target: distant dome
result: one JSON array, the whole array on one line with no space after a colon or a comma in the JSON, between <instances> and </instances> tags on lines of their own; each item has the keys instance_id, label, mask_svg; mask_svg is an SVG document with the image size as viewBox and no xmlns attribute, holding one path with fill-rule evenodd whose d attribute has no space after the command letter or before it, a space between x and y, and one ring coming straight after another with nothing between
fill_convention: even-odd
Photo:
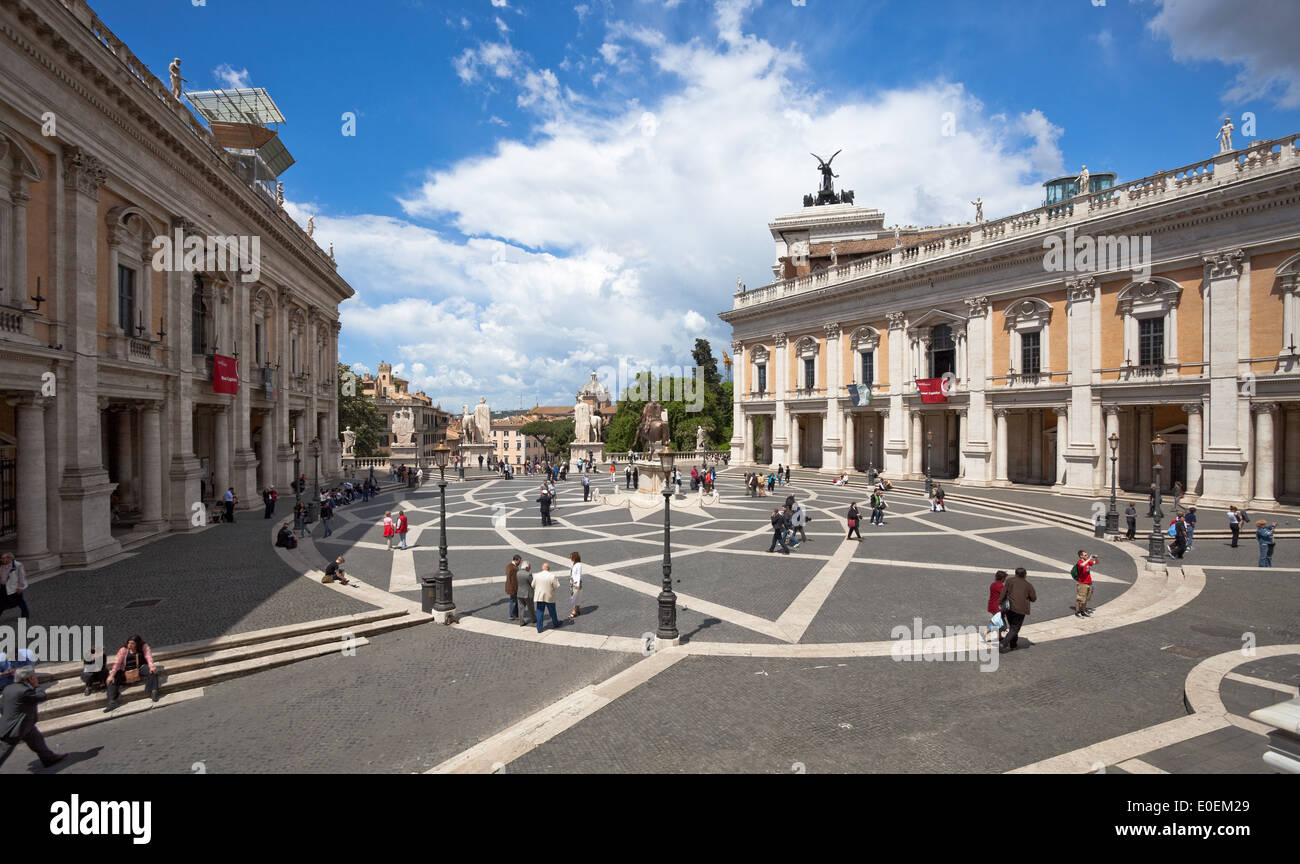
<instances>
[{"instance_id":1,"label":"distant dome","mask_svg":"<svg viewBox=\"0 0 1300 864\"><path fill-rule=\"evenodd\" d=\"M591 371L589 380L578 392L577 399L585 399L589 398L600 403L608 402L610 397L607 388L597 380L597 374Z\"/></svg>"}]
</instances>

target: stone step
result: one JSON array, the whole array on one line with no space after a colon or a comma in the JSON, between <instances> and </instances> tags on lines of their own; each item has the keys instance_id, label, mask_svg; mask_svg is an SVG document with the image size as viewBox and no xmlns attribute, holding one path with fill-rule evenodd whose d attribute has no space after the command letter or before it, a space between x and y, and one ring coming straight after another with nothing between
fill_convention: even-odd
<instances>
[{"instance_id":1,"label":"stone step","mask_svg":"<svg viewBox=\"0 0 1300 864\"><path fill-rule=\"evenodd\" d=\"M302 636L323 631L346 630L406 615L406 610L386 608L289 625L226 635L219 637L168 646L150 651L155 662L162 663L183 657ZM71 678L78 680L83 667L80 662L47 665L37 667L41 682ZM115 650L105 658L111 665Z\"/></svg>"},{"instance_id":2,"label":"stone step","mask_svg":"<svg viewBox=\"0 0 1300 864\"><path fill-rule=\"evenodd\" d=\"M369 644L366 637L432 621L425 616L402 614L361 627L350 627L332 631L323 631L276 641L215 651L205 655L190 655L164 665L161 687L163 693L169 695L311 658L333 654L341 651L343 636L350 634L355 639L354 648ZM102 713L107 697L102 689L83 696L83 688L78 681L58 683L59 695L47 690L52 695L41 706L42 730L46 720L90 712ZM133 685L122 690L119 698L122 705L149 700L142 685Z\"/></svg>"}]
</instances>

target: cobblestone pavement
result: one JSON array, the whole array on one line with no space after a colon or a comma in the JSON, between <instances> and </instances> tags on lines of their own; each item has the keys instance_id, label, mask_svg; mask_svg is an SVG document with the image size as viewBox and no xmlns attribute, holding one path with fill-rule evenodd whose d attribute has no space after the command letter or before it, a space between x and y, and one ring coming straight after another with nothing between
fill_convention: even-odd
<instances>
[{"instance_id":1,"label":"cobblestone pavement","mask_svg":"<svg viewBox=\"0 0 1300 864\"><path fill-rule=\"evenodd\" d=\"M1295 613L1295 572L1210 564L1201 589L1137 623L1107 624L1107 604L1139 589L1136 558L1081 531L954 501L947 513L931 514L925 501L894 495L884 527L864 527L862 544L843 542L843 513L862 492L795 483L772 497L749 500L730 471L719 503L700 512L673 510L673 589L678 592L683 659L650 672L593 710L566 715L557 702L643 662L635 639L654 628L662 573L662 510L634 519L627 509L582 502L577 479L562 482L555 526L542 528L535 508L537 477L447 484L447 532L460 626L425 626L375 637L354 656L317 659L208 687L201 699L55 736L55 747L83 754L66 772L187 772L199 761L208 773L288 771L424 771L532 717L552 724L551 732L508 757L507 771L983 772L1015 769L1186 716L1184 684L1204 659L1242 648L1245 634L1259 646L1300 645ZM152 544L134 558L95 572L107 597L162 596L174 560L183 562L189 606L170 600L140 627L157 643L354 611L352 599L288 572L270 550L269 523L247 514L237 524ZM1091 627L1034 645L1031 650L943 662L896 662L888 656L853 656L853 651L887 644L901 625L980 626L992 570L1026 566L1039 593L1031 624L1071 618L1074 585L1066 572L1078 547L1101 551ZM341 510L332 538L315 540L321 556L343 554L350 572L402 601L418 601L416 579L438 567L438 489L428 484ZM580 549L586 569L582 616L538 643L535 630L508 623L502 573L512 551L560 571L560 615L567 611L567 556ZM1264 738L1235 726L1152 749L1142 762L1152 770L1254 771ZM1219 686L1225 710L1244 713L1285 696L1259 679L1290 687L1300 675L1300 661L1274 658L1242 665ZM813 515L808 541L788 556L768 552L767 513L792 490ZM409 551L389 551L378 527L385 509L410 516ZM208 608L209 594L256 571L266 573L229 604ZM843 656L817 657L803 653L829 643ZM0 773L23 773L33 766L15 757Z\"/></svg>"},{"instance_id":2,"label":"cobblestone pavement","mask_svg":"<svg viewBox=\"0 0 1300 864\"><path fill-rule=\"evenodd\" d=\"M66 572L35 581L25 593L31 612L30 625L103 626L106 643L112 648L137 632L156 647L366 611L371 605L314 587L273 554L272 520L264 520L261 510L237 513L234 523L214 525L195 533L165 537L93 569ZM0 623L14 625L18 613L16 609L0 616ZM158 601L149 605L127 607L141 602Z\"/></svg>"}]
</instances>

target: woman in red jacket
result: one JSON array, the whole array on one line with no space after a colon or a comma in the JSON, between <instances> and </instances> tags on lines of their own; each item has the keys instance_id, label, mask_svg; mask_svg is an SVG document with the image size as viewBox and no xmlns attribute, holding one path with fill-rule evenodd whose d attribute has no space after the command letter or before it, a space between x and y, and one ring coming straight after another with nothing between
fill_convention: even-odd
<instances>
[{"instance_id":1,"label":"woman in red jacket","mask_svg":"<svg viewBox=\"0 0 1300 864\"><path fill-rule=\"evenodd\" d=\"M989 587L989 596L987 610L990 616L998 616L998 625L992 622L988 625L987 633L991 634L996 631L1000 638L1007 628L1007 623L1000 614L1000 600L1005 581L1008 575L1005 571L1000 570L995 573L995 578ZM989 641L986 634L985 641Z\"/></svg>"},{"instance_id":2,"label":"woman in red jacket","mask_svg":"<svg viewBox=\"0 0 1300 864\"><path fill-rule=\"evenodd\" d=\"M157 702L160 697L158 667L153 660L149 645L138 634L130 637L117 653L114 664L107 677L107 693L108 703L103 713L109 713L117 707L120 688L128 684L137 683L147 671L146 690L153 702Z\"/></svg>"},{"instance_id":3,"label":"woman in red jacket","mask_svg":"<svg viewBox=\"0 0 1300 864\"><path fill-rule=\"evenodd\" d=\"M395 530L400 539L402 551L407 549L406 537L408 530L408 520L403 510L399 510L398 517Z\"/></svg>"}]
</instances>

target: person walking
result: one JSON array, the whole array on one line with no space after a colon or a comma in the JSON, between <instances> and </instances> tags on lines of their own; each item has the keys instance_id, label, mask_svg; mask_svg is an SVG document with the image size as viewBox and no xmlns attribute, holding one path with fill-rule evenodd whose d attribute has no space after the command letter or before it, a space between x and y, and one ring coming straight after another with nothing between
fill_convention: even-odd
<instances>
[{"instance_id":1,"label":"person walking","mask_svg":"<svg viewBox=\"0 0 1300 864\"><path fill-rule=\"evenodd\" d=\"M533 590L536 606L535 618L538 633L543 632L545 615L549 612L552 623L553 629L558 629L560 624L557 616L555 598L558 587L558 577L549 569L549 563L544 563L540 572L533 577Z\"/></svg>"},{"instance_id":2,"label":"person walking","mask_svg":"<svg viewBox=\"0 0 1300 864\"><path fill-rule=\"evenodd\" d=\"M583 497L584 502L588 502L590 499L591 486L589 477L584 473L582 480L584 499Z\"/></svg>"},{"instance_id":3,"label":"person walking","mask_svg":"<svg viewBox=\"0 0 1300 864\"><path fill-rule=\"evenodd\" d=\"M505 567L505 592L509 599L509 621L519 621L518 599L519 587L518 573L521 556L516 553Z\"/></svg>"},{"instance_id":4,"label":"person walking","mask_svg":"<svg viewBox=\"0 0 1300 864\"><path fill-rule=\"evenodd\" d=\"M533 589L534 579L529 562L524 561L520 563L519 567L516 573L521 626L527 626L534 625L536 621L535 610L533 598Z\"/></svg>"},{"instance_id":5,"label":"person walking","mask_svg":"<svg viewBox=\"0 0 1300 864\"><path fill-rule=\"evenodd\" d=\"M1256 520L1256 538L1259 544L1259 567L1272 567L1272 556L1275 548L1274 533L1277 523L1268 524L1263 520Z\"/></svg>"},{"instance_id":6,"label":"person walking","mask_svg":"<svg viewBox=\"0 0 1300 864\"><path fill-rule=\"evenodd\" d=\"M400 540L400 546L401 550L407 550L407 535L409 528L408 519L403 510L399 510L395 527L395 531Z\"/></svg>"},{"instance_id":7,"label":"person walking","mask_svg":"<svg viewBox=\"0 0 1300 864\"><path fill-rule=\"evenodd\" d=\"M856 502L851 502L847 516L847 526L848 532L845 540L853 539L853 535L856 534L858 542L862 542L859 526L860 524L860 514Z\"/></svg>"},{"instance_id":8,"label":"person walking","mask_svg":"<svg viewBox=\"0 0 1300 864\"><path fill-rule=\"evenodd\" d=\"M1236 506L1230 506L1227 514L1228 526L1231 533L1231 539L1230 548L1238 548L1239 534L1242 520Z\"/></svg>"},{"instance_id":9,"label":"person walking","mask_svg":"<svg viewBox=\"0 0 1300 864\"><path fill-rule=\"evenodd\" d=\"M14 670L14 682L5 686L0 696L0 705L2 709L0 716L0 766L7 760L19 742L25 743L29 749L36 753L43 766L50 767L65 759L67 754L57 754L49 748L37 727L39 716L38 704L47 698L46 689L39 686L34 665L25 665Z\"/></svg>"},{"instance_id":10,"label":"person walking","mask_svg":"<svg viewBox=\"0 0 1300 864\"><path fill-rule=\"evenodd\" d=\"M550 493L543 484L540 496L537 500L539 503L541 519L541 523L543 527L552 525L551 516L552 501Z\"/></svg>"},{"instance_id":11,"label":"person walking","mask_svg":"<svg viewBox=\"0 0 1300 864\"><path fill-rule=\"evenodd\" d=\"M294 514L294 529L300 537L306 537L308 533L305 517L307 506L305 502L299 502L295 505Z\"/></svg>"},{"instance_id":12,"label":"person walking","mask_svg":"<svg viewBox=\"0 0 1300 864\"><path fill-rule=\"evenodd\" d=\"M1172 527L1174 531L1174 541L1170 548L1170 554L1177 559L1182 559L1188 546L1188 535L1184 515L1180 514L1176 516Z\"/></svg>"},{"instance_id":13,"label":"person walking","mask_svg":"<svg viewBox=\"0 0 1300 864\"><path fill-rule=\"evenodd\" d=\"M999 639L1005 634L1007 627L1007 622L1000 609L1000 600L1007 574L1005 570L998 570L995 574L993 583L989 587L989 596L987 606L987 612L992 616L983 641L989 641L988 636L996 632Z\"/></svg>"},{"instance_id":14,"label":"person walking","mask_svg":"<svg viewBox=\"0 0 1300 864\"><path fill-rule=\"evenodd\" d=\"M330 522L334 514L334 507L332 502L328 497L320 504L320 515L321 523L324 529L323 537L329 537L332 533Z\"/></svg>"},{"instance_id":15,"label":"person walking","mask_svg":"<svg viewBox=\"0 0 1300 864\"><path fill-rule=\"evenodd\" d=\"M792 535L798 533L800 543L807 542L808 540L805 530L805 526L807 519L807 515L801 504L795 502L792 509L790 518L792 529Z\"/></svg>"},{"instance_id":16,"label":"person walking","mask_svg":"<svg viewBox=\"0 0 1300 864\"><path fill-rule=\"evenodd\" d=\"M568 619L572 620L581 614L580 605L580 599L582 584L582 569L580 553L574 550L570 556L571 565L570 574L571 610Z\"/></svg>"},{"instance_id":17,"label":"person walking","mask_svg":"<svg viewBox=\"0 0 1300 864\"><path fill-rule=\"evenodd\" d=\"M784 539L787 527L784 518L779 510L774 507L770 520L773 530L773 537L769 547L769 553L774 552L777 545L780 544L782 554L789 554L789 550Z\"/></svg>"},{"instance_id":18,"label":"person walking","mask_svg":"<svg viewBox=\"0 0 1300 864\"><path fill-rule=\"evenodd\" d=\"M1194 537L1197 520L1196 507L1189 507L1183 518L1187 534L1187 549L1191 551L1194 547Z\"/></svg>"},{"instance_id":19,"label":"person walking","mask_svg":"<svg viewBox=\"0 0 1300 864\"><path fill-rule=\"evenodd\" d=\"M395 536L395 526L391 515L391 511L385 511L382 524L383 526L383 535L386 539L386 550L392 552Z\"/></svg>"},{"instance_id":20,"label":"person walking","mask_svg":"<svg viewBox=\"0 0 1300 864\"><path fill-rule=\"evenodd\" d=\"M872 513L870 521L872 525L884 525L883 516L884 511L887 505L882 492L878 490L872 493L870 500L870 505L872 509Z\"/></svg>"},{"instance_id":21,"label":"person walking","mask_svg":"<svg viewBox=\"0 0 1300 864\"><path fill-rule=\"evenodd\" d=\"M1025 618L1030 612L1032 603L1037 601L1036 591L1027 578L1027 571L1022 567L1017 567L1013 576L1003 582L1002 596L1006 601L1003 609L1008 625L1008 632L1004 642L1000 648L1000 654L1017 650L1019 633Z\"/></svg>"},{"instance_id":22,"label":"person walking","mask_svg":"<svg viewBox=\"0 0 1300 864\"><path fill-rule=\"evenodd\" d=\"M1133 503L1129 502L1125 510L1126 526L1126 539L1133 540L1135 537L1137 517L1137 512Z\"/></svg>"},{"instance_id":23,"label":"person walking","mask_svg":"<svg viewBox=\"0 0 1300 864\"><path fill-rule=\"evenodd\" d=\"M268 485L263 492L263 498L265 511L264 514L264 519L268 519L272 518L274 503L272 488Z\"/></svg>"},{"instance_id":24,"label":"person walking","mask_svg":"<svg viewBox=\"0 0 1300 864\"><path fill-rule=\"evenodd\" d=\"M1078 550L1077 555L1077 561L1071 569L1071 575L1077 583L1076 598L1074 606L1076 617L1089 617L1093 614L1087 607L1092 595L1092 583L1091 570L1097 560L1095 555L1090 556L1083 550Z\"/></svg>"},{"instance_id":25,"label":"person walking","mask_svg":"<svg viewBox=\"0 0 1300 864\"><path fill-rule=\"evenodd\" d=\"M233 523L234 519L234 507L238 500L233 490L233 486L228 488L223 497L224 507L224 521L228 523Z\"/></svg>"},{"instance_id":26,"label":"person walking","mask_svg":"<svg viewBox=\"0 0 1300 864\"><path fill-rule=\"evenodd\" d=\"M19 618L25 619L29 617L29 611L25 598L24 593L28 585L25 570L21 562L17 561L11 553L7 552L0 556L0 586L4 588L5 595L0 606L0 613L16 606L19 610Z\"/></svg>"},{"instance_id":27,"label":"person walking","mask_svg":"<svg viewBox=\"0 0 1300 864\"><path fill-rule=\"evenodd\" d=\"M632 467L630 461L625 467L625 489L632 489Z\"/></svg>"},{"instance_id":28,"label":"person walking","mask_svg":"<svg viewBox=\"0 0 1300 864\"><path fill-rule=\"evenodd\" d=\"M934 506L938 512L946 512L946 507L944 501L945 494L942 485L936 482L934 489Z\"/></svg>"}]
</instances>

